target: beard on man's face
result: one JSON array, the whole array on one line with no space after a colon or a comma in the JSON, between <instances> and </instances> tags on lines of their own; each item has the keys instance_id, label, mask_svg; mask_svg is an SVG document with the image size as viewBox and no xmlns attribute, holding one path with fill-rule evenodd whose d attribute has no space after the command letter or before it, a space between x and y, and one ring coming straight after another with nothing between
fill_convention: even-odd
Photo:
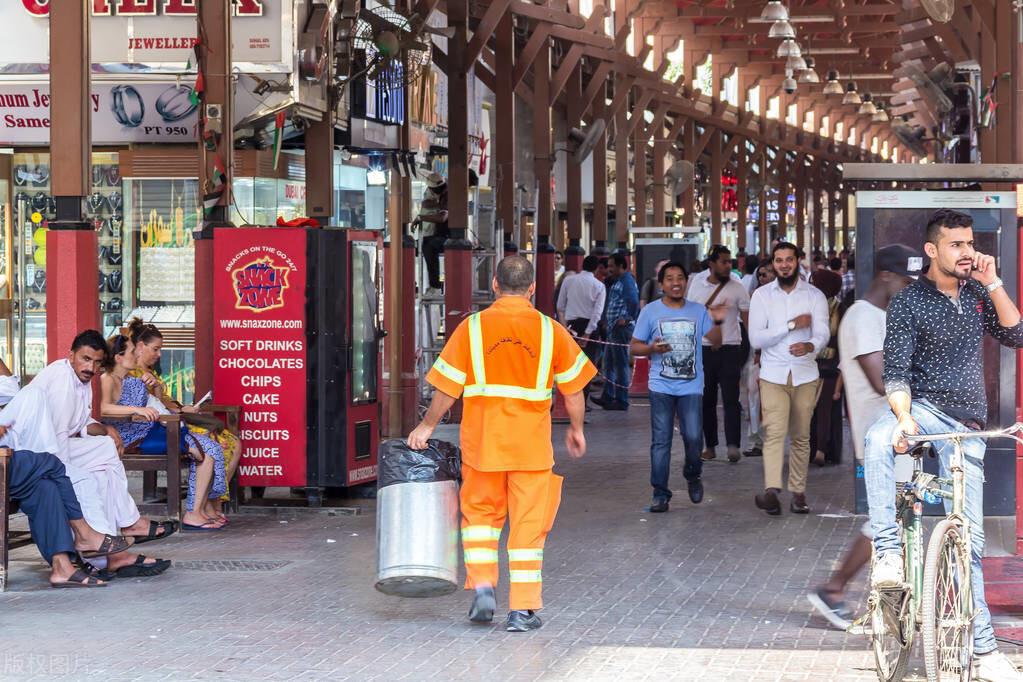
<instances>
[{"instance_id":1,"label":"beard on man's face","mask_svg":"<svg viewBox=\"0 0 1023 682\"><path fill-rule=\"evenodd\" d=\"M776 275L776 278L780 285L785 286L789 286L793 285L796 281L798 277L798 272L794 272L788 276L783 276L780 274Z\"/></svg>"}]
</instances>

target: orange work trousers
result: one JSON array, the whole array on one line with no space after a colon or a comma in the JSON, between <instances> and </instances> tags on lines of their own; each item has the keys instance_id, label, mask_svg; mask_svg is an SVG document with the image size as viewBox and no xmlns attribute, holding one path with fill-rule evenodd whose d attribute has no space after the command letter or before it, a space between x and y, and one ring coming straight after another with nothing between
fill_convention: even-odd
<instances>
[{"instance_id":1,"label":"orange work trousers","mask_svg":"<svg viewBox=\"0 0 1023 682\"><path fill-rule=\"evenodd\" d=\"M506 471L486 472L477 470L463 463L460 496L462 519L462 540L467 576L465 588L470 589L484 585L496 586L498 582L498 544L506 519L511 520L507 546L510 584L510 610L534 610L542 608L542 572L543 550L547 533L552 526L560 503L562 478L550 470L532 471Z\"/></svg>"}]
</instances>

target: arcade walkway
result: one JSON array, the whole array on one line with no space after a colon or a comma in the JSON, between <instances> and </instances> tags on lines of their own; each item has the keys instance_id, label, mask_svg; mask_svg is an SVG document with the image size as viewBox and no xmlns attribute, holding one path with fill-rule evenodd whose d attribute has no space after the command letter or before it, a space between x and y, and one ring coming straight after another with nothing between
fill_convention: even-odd
<instances>
[{"instance_id":1,"label":"arcade walkway","mask_svg":"<svg viewBox=\"0 0 1023 682\"><path fill-rule=\"evenodd\" d=\"M374 591L374 522L372 501L360 502L361 515L344 515L327 510L235 515L227 532L180 536L144 547L176 563L161 579L118 580L104 590L57 591L47 588L42 563L34 549L18 550L12 562L12 591L0 597L4 625L0 672L4 680L67 678L71 679L376 680L462 679L467 680L816 680L829 682L876 679L867 639L832 630L809 608L804 591L825 575L863 521L851 516L851 467L812 469L807 493L813 514L770 518L753 508L752 497L762 483L760 460L716 461L705 466L706 499L699 507L689 504L679 465L672 474L678 493L668 515L644 513L648 501L648 409L638 403L630 413L591 412L587 432L591 451L580 461L561 460L556 469L566 477L564 502L545 554L545 627L534 634L511 634L498 627L471 627L465 619L469 599L464 593L428 600L399 600ZM1012 525L997 519L988 529L993 552L1011 539ZM1023 662L1023 649L1002 645L1018 664ZM922 661L916 653L913 680L922 679ZM860 576L850 594L861 595L865 576ZM506 605L506 591L498 596L502 623Z\"/></svg>"}]
</instances>

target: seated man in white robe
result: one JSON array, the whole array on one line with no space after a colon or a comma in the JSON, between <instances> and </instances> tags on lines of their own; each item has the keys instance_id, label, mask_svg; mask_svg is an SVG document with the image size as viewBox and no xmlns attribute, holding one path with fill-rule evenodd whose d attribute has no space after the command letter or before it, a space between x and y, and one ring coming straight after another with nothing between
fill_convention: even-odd
<instances>
[{"instance_id":1,"label":"seated man in white robe","mask_svg":"<svg viewBox=\"0 0 1023 682\"><path fill-rule=\"evenodd\" d=\"M64 464L89 525L101 533L133 537L136 544L169 536L178 528L174 521L157 522L142 518L128 488L127 476L120 457L124 447L115 429L92 419L93 390L90 382L100 368L105 357L106 343L98 331L88 329L74 339L68 358L49 364L12 402L13 406L25 391L38 390L43 394L49 410L55 444L53 452ZM106 567L123 577L156 575L169 567L170 561L137 556L125 552L109 556ZM19 419L14 416L12 430L19 431ZM99 504L88 504L90 498L97 500ZM90 493L89 487L95 487L95 492Z\"/></svg>"}]
</instances>

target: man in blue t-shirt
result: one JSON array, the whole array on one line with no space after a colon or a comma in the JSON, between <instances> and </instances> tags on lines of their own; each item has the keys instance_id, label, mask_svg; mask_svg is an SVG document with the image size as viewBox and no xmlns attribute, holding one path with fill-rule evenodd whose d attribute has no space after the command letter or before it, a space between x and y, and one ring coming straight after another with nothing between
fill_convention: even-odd
<instances>
[{"instance_id":1,"label":"man in blue t-shirt","mask_svg":"<svg viewBox=\"0 0 1023 682\"><path fill-rule=\"evenodd\" d=\"M672 494L668 482L674 419L677 414L685 449L684 475L687 480L689 497L693 503L699 503L703 497L701 448L702 444L702 396L704 389L702 342L704 336L713 343L720 343L721 328L726 312L725 305L713 305L709 310L701 304L684 300L688 274L683 265L669 260L656 275L664 296L641 309L629 348L634 356L650 356L649 386L652 430L651 457L652 512L667 512Z\"/></svg>"}]
</instances>

